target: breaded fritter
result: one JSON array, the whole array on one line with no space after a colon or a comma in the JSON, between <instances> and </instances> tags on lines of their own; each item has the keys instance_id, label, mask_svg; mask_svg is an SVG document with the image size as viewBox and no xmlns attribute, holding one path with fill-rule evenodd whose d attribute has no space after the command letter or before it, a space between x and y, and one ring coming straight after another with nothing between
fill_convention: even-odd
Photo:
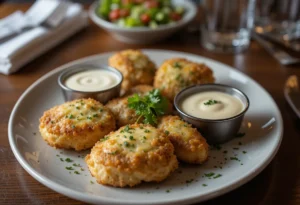
<instances>
[{"instance_id":1,"label":"breaded fritter","mask_svg":"<svg viewBox=\"0 0 300 205\"><path fill-rule=\"evenodd\" d=\"M214 83L214 79L212 70L204 64L196 63L190 61L182 58L176 58L170 59L165 61L160 67L157 71L154 80L154 87L160 89L163 95L168 97L172 101L178 92L179 92L184 88L192 85L199 84Z\"/></svg>"},{"instance_id":2,"label":"breaded fritter","mask_svg":"<svg viewBox=\"0 0 300 205\"><path fill-rule=\"evenodd\" d=\"M141 84L145 84L152 85L153 83L154 75L156 71L156 68L154 63L144 54L139 50L133 50L129 49L131 50L126 50L119 52L115 54L111 57L109 59L109 65L119 70L123 75L123 80L121 90L121 95L125 94L131 88L136 85Z\"/></svg>"},{"instance_id":3,"label":"breaded fritter","mask_svg":"<svg viewBox=\"0 0 300 205\"><path fill-rule=\"evenodd\" d=\"M143 95L153 90L154 88L154 87L150 85L141 84L136 86L135 86L130 89L126 94L129 95L135 94L136 92L136 94Z\"/></svg>"},{"instance_id":4,"label":"breaded fritter","mask_svg":"<svg viewBox=\"0 0 300 205\"><path fill-rule=\"evenodd\" d=\"M144 181L147 182L159 182L163 180L179 166L175 155L174 154L174 147L166 135L159 130L149 125L139 124L134 124L125 126L114 132L112 132L96 144L92 149L90 154L85 159L86 162L91 173L96 179L98 183L117 187L134 186Z\"/></svg>"},{"instance_id":5,"label":"breaded fritter","mask_svg":"<svg viewBox=\"0 0 300 205\"><path fill-rule=\"evenodd\" d=\"M92 99L80 99L65 103L64 104L56 106L45 112L40 119L39 129L42 136L49 145L57 148L74 149L77 151L84 150L93 147L95 143L105 136L107 134L115 129L115 119L110 110L97 101Z\"/></svg>"},{"instance_id":6,"label":"breaded fritter","mask_svg":"<svg viewBox=\"0 0 300 205\"><path fill-rule=\"evenodd\" d=\"M175 154L179 160L189 163L196 164L200 164L206 161L208 157L208 153L209 147L205 139L197 130L196 128L192 128L192 126L186 122L182 120L177 116L164 116L159 123L158 128L165 132L174 146L175 150Z\"/></svg>"},{"instance_id":7,"label":"breaded fritter","mask_svg":"<svg viewBox=\"0 0 300 205\"><path fill-rule=\"evenodd\" d=\"M126 97L116 98L110 101L106 104L106 106L113 114L116 120L116 124L117 128L129 124L133 124L137 121L139 117L136 113L135 110L128 107L128 97L130 96L124 96Z\"/></svg>"}]
</instances>

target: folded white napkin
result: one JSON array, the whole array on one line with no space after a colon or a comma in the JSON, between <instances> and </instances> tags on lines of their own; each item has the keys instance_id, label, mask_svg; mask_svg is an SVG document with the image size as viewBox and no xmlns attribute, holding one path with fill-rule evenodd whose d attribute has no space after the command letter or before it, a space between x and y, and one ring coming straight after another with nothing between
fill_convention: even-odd
<instances>
[{"instance_id":1,"label":"folded white napkin","mask_svg":"<svg viewBox=\"0 0 300 205\"><path fill-rule=\"evenodd\" d=\"M35 58L44 53L86 26L88 25L87 15L79 4L75 4L71 3L68 7L65 14L65 18L62 23L58 26L54 28L48 28L41 26L39 26L24 32L12 39L0 44L0 73L8 75L16 71L24 65Z\"/></svg>"}]
</instances>

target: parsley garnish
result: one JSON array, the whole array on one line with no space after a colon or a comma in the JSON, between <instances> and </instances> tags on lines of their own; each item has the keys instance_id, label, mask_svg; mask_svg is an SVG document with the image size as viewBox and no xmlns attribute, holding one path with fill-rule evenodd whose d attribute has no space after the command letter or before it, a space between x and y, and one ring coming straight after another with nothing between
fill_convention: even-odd
<instances>
[{"instance_id":1,"label":"parsley garnish","mask_svg":"<svg viewBox=\"0 0 300 205\"><path fill-rule=\"evenodd\" d=\"M140 116L139 117L137 121L138 122L141 117L144 117L143 123L147 124L151 124L153 125L157 124L157 118L160 116L165 114L167 110L168 106L168 102L166 98L162 96L159 90L158 89L154 89L142 97L136 94L133 96L128 98L128 107L135 110L136 114Z\"/></svg>"},{"instance_id":2,"label":"parsley garnish","mask_svg":"<svg viewBox=\"0 0 300 205\"><path fill-rule=\"evenodd\" d=\"M105 137L101 139L100 138L100 142L107 141L105 140L109 139L109 137Z\"/></svg>"},{"instance_id":3,"label":"parsley garnish","mask_svg":"<svg viewBox=\"0 0 300 205\"><path fill-rule=\"evenodd\" d=\"M113 155L116 155L118 152L119 151L114 151L107 154Z\"/></svg>"},{"instance_id":4,"label":"parsley garnish","mask_svg":"<svg viewBox=\"0 0 300 205\"><path fill-rule=\"evenodd\" d=\"M212 100L208 100L208 101L203 104L206 105L212 105L220 103L220 101Z\"/></svg>"},{"instance_id":5,"label":"parsley garnish","mask_svg":"<svg viewBox=\"0 0 300 205\"><path fill-rule=\"evenodd\" d=\"M187 184L193 182L195 180L193 179L189 179L191 180L186 180L186 182Z\"/></svg>"},{"instance_id":6,"label":"parsley garnish","mask_svg":"<svg viewBox=\"0 0 300 205\"><path fill-rule=\"evenodd\" d=\"M134 130L134 128L130 128L127 124L125 127L121 132L122 133L126 132L130 134L132 134L132 131L130 130Z\"/></svg>"},{"instance_id":7,"label":"parsley garnish","mask_svg":"<svg viewBox=\"0 0 300 205\"><path fill-rule=\"evenodd\" d=\"M125 142L123 143L125 147L129 147L130 145L127 141L123 141Z\"/></svg>"},{"instance_id":8,"label":"parsley garnish","mask_svg":"<svg viewBox=\"0 0 300 205\"><path fill-rule=\"evenodd\" d=\"M73 162L73 160L69 158L66 158L65 161L69 163Z\"/></svg>"},{"instance_id":9,"label":"parsley garnish","mask_svg":"<svg viewBox=\"0 0 300 205\"><path fill-rule=\"evenodd\" d=\"M183 67L177 62L176 62L172 65L176 68L180 68L179 69Z\"/></svg>"},{"instance_id":10,"label":"parsley garnish","mask_svg":"<svg viewBox=\"0 0 300 205\"><path fill-rule=\"evenodd\" d=\"M73 172L78 175L80 174L80 172L76 171Z\"/></svg>"},{"instance_id":11,"label":"parsley garnish","mask_svg":"<svg viewBox=\"0 0 300 205\"><path fill-rule=\"evenodd\" d=\"M212 172L210 173L204 174L206 178L207 177L211 177L216 174Z\"/></svg>"},{"instance_id":12,"label":"parsley garnish","mask_svg":"<svg viewBox=\"0 0 300 205\"><path fill-rule=\"evenodd\" d=\"M73 170L73 168L71 167L64 167L68 170Z\"/></svg>"},{"instance_id":13,"label":"parsley garnish","mask_svg":"<svg viewBox=\"0 0 300 205\"><path fill-rule=\"evenodd\" d=\"M219 174L213 177L214 179L218 178L222 176L223 175Z\"/></svg>"},{"instance_id":14,"label":"parsley garnish","mask_svg":"<svg viewBox=\"0 0 300 205\"><path fill-rule=\"evenodd\" d=\"M80 166L79 162L78 164L74 163L73 166L77 167L81 167Z\"/></svg>"}]
</instances>

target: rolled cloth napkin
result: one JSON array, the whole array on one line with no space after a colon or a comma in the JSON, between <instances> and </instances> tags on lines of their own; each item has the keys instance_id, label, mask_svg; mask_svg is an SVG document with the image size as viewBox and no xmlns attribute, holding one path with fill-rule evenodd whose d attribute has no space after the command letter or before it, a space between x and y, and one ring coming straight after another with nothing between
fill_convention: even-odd
<instances>
[{"instance_id":1,"label":"rolled cloth napkin","mask_svg":"<svg viewBox=\"0 0 300 205\"><path fill-rule=\"evenodd\" d=\"M13 38L0 44L0 73L8 75L17 71L24 65L47 51L88 25L88 20L86 12L85 12L80 4L69 3L68 7L65 13L65 18L61 24L54 28L50 28L43 26L38 26L29 30L25 31ZM1 26L1 19L0 24Z\"/></svg>"}]
</instances>

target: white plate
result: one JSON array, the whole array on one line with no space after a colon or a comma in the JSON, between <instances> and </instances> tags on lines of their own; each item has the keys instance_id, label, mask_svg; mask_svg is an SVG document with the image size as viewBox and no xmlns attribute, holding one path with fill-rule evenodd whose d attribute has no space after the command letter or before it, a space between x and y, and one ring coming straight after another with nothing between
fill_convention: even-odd
<instances>
[{"instance_id":1,"label":"white plate","mask_svg":"<svg viewBox=\"0 0 300 205\"><path fill-rule=\"evenodd\" d=\"M37 180L48 187L60 193L75 199L91 203L116 204L171 204L178 203L183 204L203 201L226 193L242 185L254 177L266 167L275 155L280 145L283 129L281 114L273 99L265 90L252 79L228 66L212 60L191 54L170 51L156 50L143 50L158 66L167 58L182 57L187 58L193 61L204 62L213 69L218 83L230 85L239 89L248 95L250 102L250 108L246 114L241 130L247 134L243 137L237 138L223 145L221 150L215 149L211 150L208 162L200 166L180 165L179 169L164 181L160 183L144 183L134 188L114 188L97 184L88 171L82 156L89 152L78 153L74 151L56 150L46 144L38 132L39 119L45 110L64 102L62 94L56 79L63 69L71 65L82 63L91 62L106 64L109 57L113 53L106 53L81 59L60 67L46 74L27 89L17 102L10 117L8 130L10 146L17 159L24 169ZM212 172L223 176L210 179L204 175ZM70 166L74 167L72 163L80 164L84 171L77 167L71 171L65 169ZM63 162L59 159L70 158L74 163ZM74 174L75 170L79 171L80 175Z\"/></svg>"}]
</instances>

